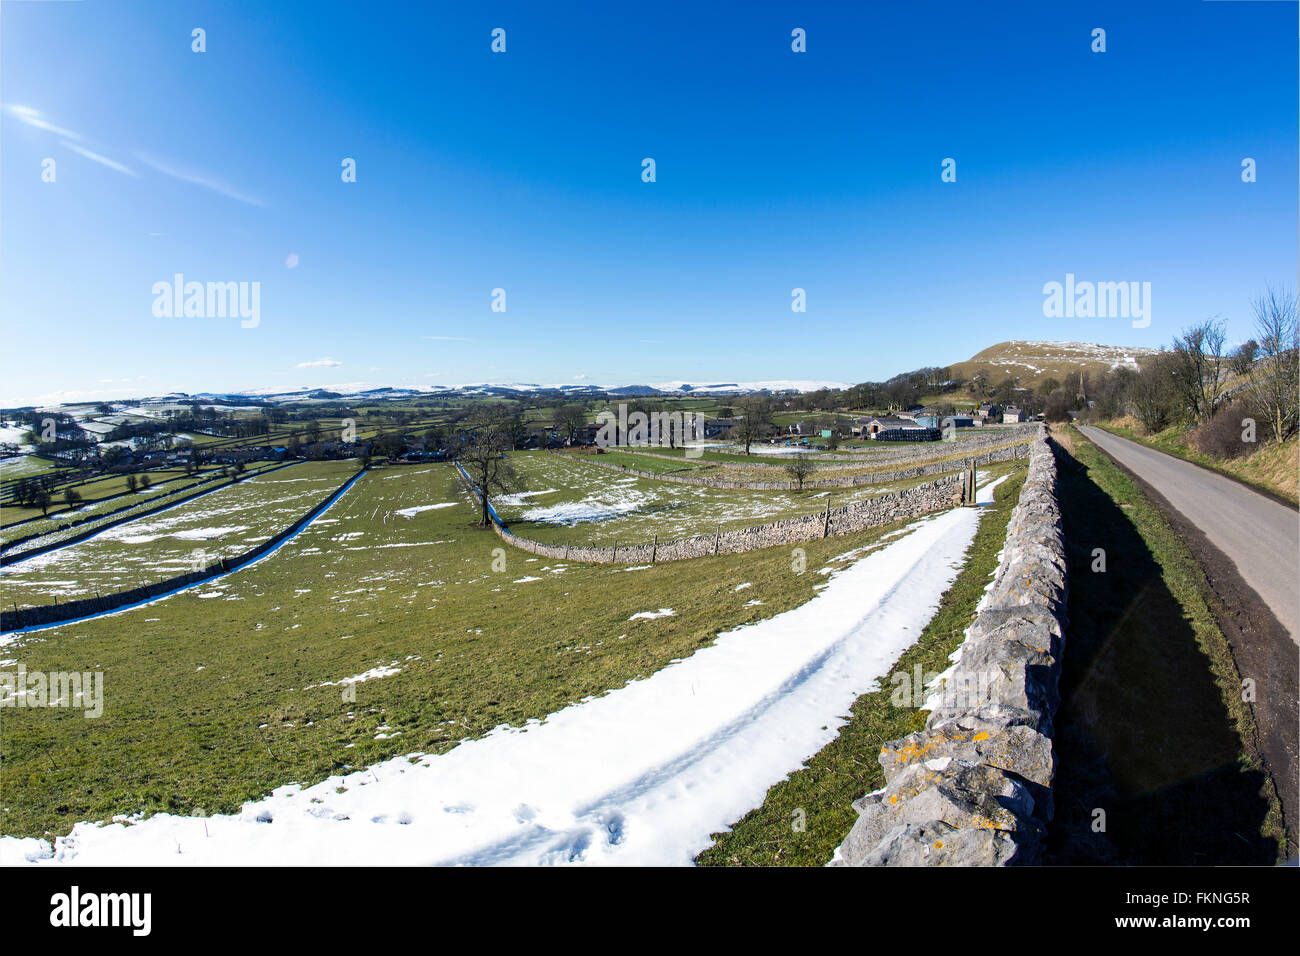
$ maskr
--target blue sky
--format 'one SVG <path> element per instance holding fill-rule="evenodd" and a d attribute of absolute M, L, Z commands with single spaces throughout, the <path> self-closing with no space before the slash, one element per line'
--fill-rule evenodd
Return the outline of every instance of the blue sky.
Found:
<path fill-rule="evenodd" d="M 472 382 L 870 380 L 922 365 L 953 363 L 1003 339 L 1057 339 L 1157 347 L 1190 322 L 1223 314 L 1235 340 L 1250 335 L 1249 298 L 1269 282 L 1295 288 L 1297 265 L 1297 10 L 1294 2 L 818 4 L 506 4 L 82 2 L 0 3 L 0 324 L 7 404 L 136 394 L 348 383 L 424 385 Z M 1091 281 L 1150 281 L 1153 320 L 1044 318 L 1042 286 L 1069 273 Z M 236 318 L 155 318 L 152 287 L 179 272 L 191 281 L 260 282 L 260 324 L 244 329 Z M 957 183 L 939 181 L 943 158 L 957 159 Z M 790 51 L 792 28 L 807 30 L 807 53 Z M 807 290 L 807 313 L 790 311 L 792 288 Z M 1258 182 L 1241 182 L 1242 158 L 1256 159 Z M 357 182 L 341 182 L 342 158 L 356 158 Z M 494 27 L 506 29 L 507 53 L 490 52 Z M 1090 51 L 1092 28 L 1107 30 L 1105 54 Z M 642 158 L 656 159 L 657 182 L 641 182 Z M 191 52 L 192 28 L 205 29 L 207 52 Z M 505 288 L 507 311 L 490 311 L 492 289 Z M 41 182 L 43 159 L 55 159 L 56 182 Z"/>

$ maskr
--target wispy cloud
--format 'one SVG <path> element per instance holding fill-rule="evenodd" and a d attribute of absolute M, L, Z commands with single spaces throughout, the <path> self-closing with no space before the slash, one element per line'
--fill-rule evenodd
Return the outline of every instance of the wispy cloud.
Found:
<path fill-rule="evenodd" d="M 137 151 L 136 157 L 149 168 L 168 177 L 203 188 L 240 202 L 262 208 L 267 207 L 265 202 L 210 174 Z M 5 104 L 2 110 L 28 126 L 58 135 L 62 141 L 61 145 L 73 150 L 86 158 L 126 175 L 139 178 L 139 174 L 132 169 L 104 155 L 70 141 L 85 141 L 85 137 L 75 131 L 58 126 L 45 119 L 40 111 L 30 107 L 14 104 Z"/>
<path fill-rule="evenodd" d="M 180 181 L 196 185 L 240 202 L 259 207 L 265 207 L 266 203 L 260 199 L 243 192 L 227 183 L 200 171 L 193 170 L 143 153 L 136 153 L 141 162 L 155 171 Z"/>
<path fill-rule="evenodd" d="M 4 110 L 24 124 L 56 134 L 66 139 L 79 140 L 83 138 L 76 132 L 56 126 L 44 119 L 39 111 L 29 107 L 13 104 L 4 105 Z"/>
<path fill-rule="evenodd" d="M 139 174 L 126 166 L 98 153 L 92 151 L 74 143 L 63 140 L 60 144 L 74 151 L 88 159 L 124 174 L 134 177 L 139 179 Z"/>
<path fill-rule="evenodd" d="M 72 141 L 80 141 L 84 139 L 79 133 L 56 125 L 43 118 L 41 112 L 32 108 L 14 104 L 6 104 L 3 108 L 5 112 L 27 125 L 59 136 L 61 145 L 97 163 L 129 176 L 139 178 L 137 173 L 128 167 L 104 155 Z"/>
<path fill-rule="evenodd" d="M 341 367 L 344 363 L 329 358 L 325 358 L 314 361 L 302 362 L 297 364 L 296 368 L 300 369 L 311 368 Z"/>

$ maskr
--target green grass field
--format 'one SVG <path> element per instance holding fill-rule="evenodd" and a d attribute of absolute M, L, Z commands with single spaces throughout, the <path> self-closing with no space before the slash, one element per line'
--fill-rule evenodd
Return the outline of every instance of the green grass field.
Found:
<path fill-rule="evenodd" d="M 667 482 L 619 473 L 573 457 L 525 451 L 511 456 L 516 469 L 525 482 L 524 492 L 494 500 L 494 508 L 516 535 L 550 543 L 630 544 L 687 537 L 729 528 L 754 525 L 824 510 L 829 495 L 833 508 L 912 485 L 918 481 L 797 492 L 721 489 Z"/>
<path fill-rule="evenodd" d="M 195 479 L 178 478 L 164 485 L 152 485 L 149 490 L 102 500 L 89 505 L 81 505 L 74 511 L 51 513 L 50 517 L 9 524 L 0 529 L 0 543 L 7 543 L 37 535 L 35 539 L 18 546 L 18 552 L 40 546 L 79 534 L 98 525 L 151 511 L 174 500 L 209 487 L 218 487 L 222 481 L 219 471 L 210 470 Z M 245 474 L 245 478 L 278 468 L 279 462 L 263 462 L 250 465 Z M 89 517 L 94 519 L 75 525 L 71 522 Z M 102 515 L 102 520 L 94 518 Z"/>
<path fill-rule="evenodd" d="M 0 459 L 0 480 L 6 483 L 19 479 L 44 474 L 56 470 L 57 466 L 55 462 L 31 455 L 21 455 Z"/>
<path fill-rule="evenodd" d="M 241 571 L 150 605 L 92 620 L 12 637 L 0 650 L 7 668 L 21 660 L 30 671 L 102 670 L 106 711 L 95 721 L 63 708 L 6 710 L 0 729 L 0 832 L 28 837 L 65 833 L 73 823 L 125 814 L 226 812 L 287 782 L 314 783 L 336 772 L 412 752 L 441 752 L 503 724 L 517 725 L 649 674 L 711 642 L 719 631 L 770 616 L 810 600 L 822 576 L 791 573 L 789 551 L 782 548 L 635 569 L 550 562 L 504 546 L 492 532 L 476 527 L 477 514 L 451 466 L 380 467 L 363 476 L 329 511 L 270 557 Z M 836 562 L 897 528 L 893 525 L 804 544 L 811 566 Z M 355 684 L 355 701 L 344 700 L 337 681 L 385 667 L 391 674 Z M 652 620 L 630 620 L 633 614 L 662 607 L 668 595 L 676 615 Z"/>
<path fill-rule="evenodd" d="M 60 484 L 53 492 L 49 515 L 50 519 L 65 519 L 119 506 L 125 503 L 122 497 L 128 494 L 127 477 L 116 473 L 90 481 Z M 194 475 L 187 475 L 183 468 L 169 468 L 145 472 L 138 476 L 147 475 L 151 487 L 136 491 L 136 496 L 163 495 L 214 476 L 220 470 L 209 467 Z M 0 526 L 8 527 L 22 522 L 34 524 L 44 516 L 40 508 L 4 506 L 0 508 Z M 69 509 L 62 494 L 70 486 L 83 498 L 76 507 Z M 24 527 L 17 533 L 30 534 L 32 529 Z"/>
<path fill-rule="evenodd" d="M 289 525 L 359 470 L 354 461 L 307 462 L 239 482 L 164 511 L 107 529 L 93 538 L 0 568 L 0 589 L 7 606 L 25 607 L 119 591 L 192 571 L 247 551 Z"/>
<path fill-rule="evenodd" d="M 809 473 L 808 481 L 840 479 L 893 472 L 915 466 L 949 463 L 957 470 L 970 455 L 959 442 L 939 442 L 907 447 L 914 450 L 914 454 L 903 457 L 863 454 L 852 456 L 857 460 L 840 460 L 849 456 L 821 454 L 808 456 L 818 467 Z M 687 459 L 679 455 L 675 456 L 683 462 L 696 461 L 699 469 L 710 469 L 706 473 L 728 481 L 785 482 L 793 480 L 786 469 L 793 459 L 791 455 L 756 455 L 748 459 L 743 456 L 718 456 L 706 453 L 703 459 Z M 672 470 L 672 463 L 659 456 L 660 448 L 651 452 L 635 449 L 621 449 L 617 452 L 599 455 L 597 461 L 621 464 L 641 470 L 669 474 Z M 878 451 L 900 448 L 896 443 L 873 443 Z M 977 451 L 981 454 L 991 449 L 982 447 Z M 1013 443 L 1015 437 L 1009 435 L 1007 444 Z"/>

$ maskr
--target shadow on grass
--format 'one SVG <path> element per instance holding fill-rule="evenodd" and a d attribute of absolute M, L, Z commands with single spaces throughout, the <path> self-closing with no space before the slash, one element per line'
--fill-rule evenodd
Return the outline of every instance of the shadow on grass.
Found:
<path fill-rule="evenodd" d="M 1087 466 L 1058 445 L 1059 491 L 1070 570 L 1069 619 L 1061 683 L 1061 704 L 1055 723 L 1057 770 L 1055 785 L 1056 816 L 1049 830 L 1048 849 L 1050 863 L 1142 865 L 1274 864 L 1279 847 L 1260 832 L 1270 806 L 1264 793 L 1265 775 L 1241 763 L 1242 744 L 1190 619 L 1162 576 L 1161 566 L 1123 507 L 1092 480 Z M 1094 547 L 1106 551 L 1106 573 L 1093 573 Z M 1105 833 L 1092 830 L 1097 809 L 1105 810 Z"/>

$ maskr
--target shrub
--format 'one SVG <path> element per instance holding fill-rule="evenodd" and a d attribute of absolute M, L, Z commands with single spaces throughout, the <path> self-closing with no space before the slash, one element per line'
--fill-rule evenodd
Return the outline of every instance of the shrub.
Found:
<path fill-rule="evenodd" d="M 1237 458 L 1252 452 L 1259 446 L 1243 439 L 1243 419 L 1254 418 L 1258 423 L 1259 417 L 1244 403 L 1237 402 L 1221 410 L 1209 421 L 1191 430 L 1189 437 L 1194 447 L 1202 454 L 1221 460 Z M 1258 434 L 1259 440 L 1266 440 L 1267 434 Z"/>

